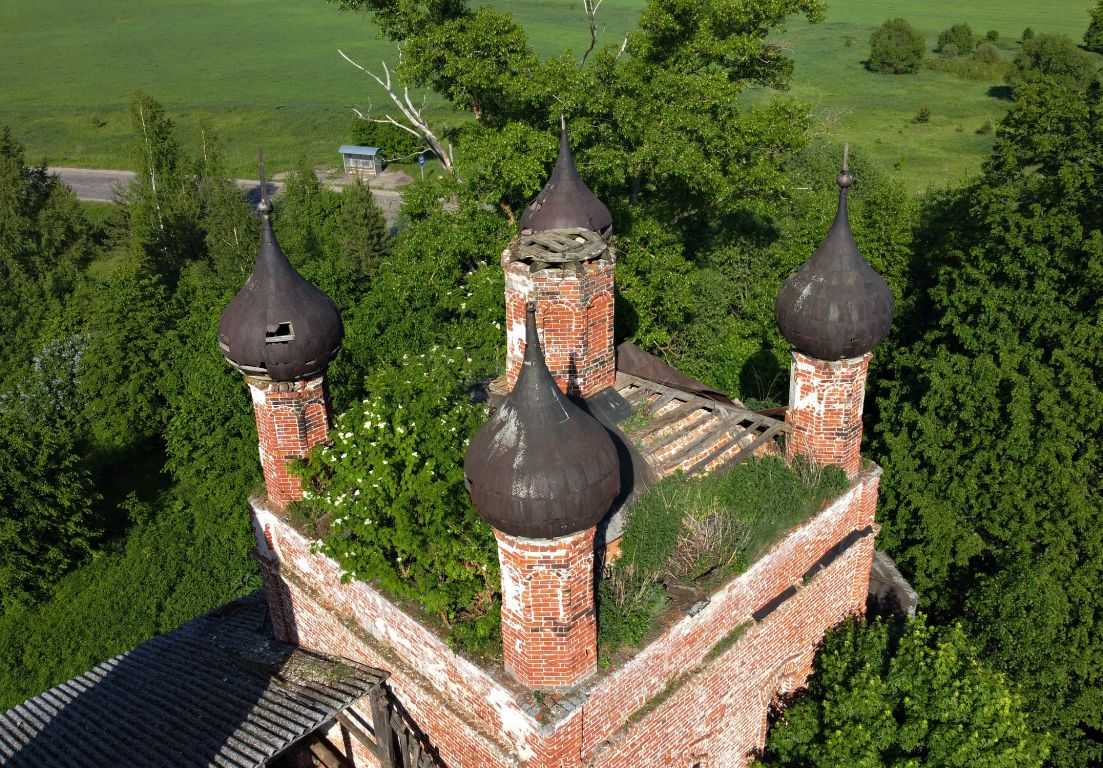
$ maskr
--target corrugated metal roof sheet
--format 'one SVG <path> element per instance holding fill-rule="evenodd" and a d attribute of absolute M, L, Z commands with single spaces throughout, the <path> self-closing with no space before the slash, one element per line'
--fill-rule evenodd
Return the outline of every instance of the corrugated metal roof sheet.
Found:
<path fill-rule="evenodd" d="M 350 154 L 374 156 L 380 153 L 379 148 L 369 146 L 357 145 L 341 145 L 339 148 L 339 153 L 344 154 Z"/>
<path fill-rule="evenodd" d="M 264 597 L 259 593 L 228 604 L 135 648 L 0 714 L 0 764 L 8 768 L 97 768 L 124 764 L 133 768 L 256 768 L 326 723 L 386 678 L 380 671 L 293 648 L 274 640 L 266 626 Z"/>

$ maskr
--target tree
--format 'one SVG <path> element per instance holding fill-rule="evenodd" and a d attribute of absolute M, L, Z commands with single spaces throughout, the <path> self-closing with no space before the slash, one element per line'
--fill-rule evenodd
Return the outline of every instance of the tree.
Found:
<path fill-rule="evenodd" d="M 209 125 L 202 124 L 198 132 L 199 147 L 194 171 L 198 192 L 199 210 L 198 221 L 202 230 L 207 260 L 216 274 L 230 284 L 241 284 L 250 273 L 258 239 L 256 217 L 244 200 L 242 192 L 228 176 L 222 156 L 221 145 Z"/>
<path fill-rule="evenodd" d="M 1044 33 L 1025 40 L 1019 53 L 1013 61 L 1006 75 L 1006 82 L 1014 87 L 1026 82 L 1033 81 L 1043 77 L 1050 78 L 1062 86 L 1073 88 L 1082 88 L 1095 77 L 1096 67 L 1088 56 L 1067 35 Z"/>
<path fill-rule="evenodd" d="M 915 73 L 920 67 L 926 48 L 922 35 L 903 18 L 888 19 L 870 35 L 870 56 L 867 65 L 872 71 L 893 74 Z"/>
<path fill-rule="evenodd" d="M 1103 53 L 1103 2 L 1097 2 L 1095 6 L 1089 11 L 1091 21 L 1085 33 L 1084 39 L 1087 50 L 1099 53 Z"/>
<path fill-rule="evenodd" d="M 1103 471 L 1103 396 L 1098 375 L 1102 368 L 1103 222 L 1097 202 L 1103 194 L 1103 179 L 1095 172 L 1103 143 L 1103 99 L 1097 82 L 1078 88 L 1041 78 L 1019 82 L 992 154 L 977 182 L 941 197 L 926 210 L 915 261 L 913 310 L 897 321 L 898 334 L 876 379 L 873 453 L 885 467 L 882 542 L 902 564 L 937 621 L 963 620 L 991 664 L 1020 684 L 1037 729 L 1055 735 L 1050 764 L 1071 768 L 1103 759 L 1103 634 L 1100 630 L 1103 603 L 1095 586 L 1103 576 L 1103 531 L 1097 517 L 1103 501 L 1098 479 Z"/>
<path fill-rule="evenodd" d="M 809 687 L 785 709 L 769 733 L 765 753 L 755 765 L 803 768 L 1041 768 L 1047 753 L 1046 740 L 1033 733 L 1021 699 L 1003 675 L 982 663 L 960 625 L 934 630 L 920 615 L 897 628 L 882 621 L 849 621 L 828 633 L 818 653 Z"/>
<path fill-rule="evenodd" d="M 41 598 L 61 576 L 89 555 L 101 529 L 94 515 L 94 505 L 98 498 L 88 471 L 82 464 L 73 432 L 50 420 L 33 417 L 34 402 L 29 408 L 9 400 L 0 402 L 0 496 L 4 501 L 0 509 L 0 603 L 5 611 Z"/>
<path fill-rule="evenodd" d="M 350 138 L 352 143 L 359 145 L 374 146 L 381 150 L 387 162 L 410 157 L 428 149 L 422 140 L 406 131 L 388 123 L 380 123 L 358 117 L 353 119 L 350 128 Z"/>
<path fill-rule="evenodd" d="M 39 345 L 38 337 L 45 319 L 71 291 L 77 275 L 87 262 L 95 247 L 92 231 L 75 196 L 57 177 L 48 175 L 44 167 L 26 167 L 23 147 L 14 139 L 8 127 L 0 129 L 0 283 L 5 287 L 0 293 L 0 326 L 4 333 L 4 344 L 0 346 L 0 382 L 9 377 L 14 379 L 24 372 Z"/>
<path fill-rule="evenodd" d="M 173 319 L 168 295 L 163 285 L 155 278 L 120 270 L 103 281 L 85 281 L 76 292 L 70 316 L 64 320 L 80 340 L 79 389 L 85 401 L 85 417 L 91 450 L 106 459 L 116 458 L 160 433 L 166 416 L 163 386 L 163 338 Z"/>
<path fill-rule="evenodd" d="M 171 284 L 184 263 L 203 257 L 204 251 L 203 234 L 198 222 L 199 204 L 193 177 L 188 173 L 187 163 L 174 132 L 174 124 L 166 115 L 163 106 L 145 91 L 139 90 L 133 95 L 130 107 L 132 128 L 134 132 L 132 150 L 136 166 L 135 178 L 117 202 L 126 207 L 128 219 L 127 232 L 133 252 L 148 272 L 164 276 Z"/>
<path fill-rule="evenodd" d="M 954 46 L 955 55 L 965 55 L 972 52 L 976 43 L 973 32 L 967 23 L 958 23 L 939 33 L 934 51 L 940 53 L 944 52 L 948 46 Z"/>
<path fill-rule="evenodd" d="M 371 189 L 358 181 L 343 190 L 340 197 L 340 207 L 336 215 L 334 224 L 336 245 L 333 257 L 336 265 L 360 279 L 370 279 L 379 265 L 388 255 L 391 243 L 384 215 L 376 203 Z"/>
<path fill-rule="evenodd" d="M 281 245 L 292 262 L 299 267 L 333 253 L 333 221 L 342 202 L 338 193 L 323 186 L 319 180 L 314 169 L 305 156 L 300 156 L 286 180 L 284 194 L 278 199 L 274 219 L 274 226 Z"/>
<path fill-rule="evenodd" d="M 256 428 L 247 390 L 239 373 L 231 368 L 222 357 L 216 343 L 218 321 L 222 310 L 240 286 L 222 287 L 196 266 L 183 273 L 175 298 L 181 317 L 166 339 L 166 390 L 170 416 L 164 432 L 168 458 L 166 467 L 181 486 L 227 512 L 240 508 L 241 502 L 260 482 L 260 474 L 256 454 Z"/>

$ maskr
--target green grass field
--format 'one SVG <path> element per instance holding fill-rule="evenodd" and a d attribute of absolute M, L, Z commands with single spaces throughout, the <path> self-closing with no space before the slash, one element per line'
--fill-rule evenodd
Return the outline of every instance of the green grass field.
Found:
<path fill-rule="evenodd" d="M 812 104 L 817 131 L 825 131 L 838 140 L 846 140 L 874 158 L 913 191 L 946 184 L 976 171 L 992 144 L 993 135 L 976 133 L 986 120 L 997 122 L 1005 114 L 1009 102 L 988 92 L 1001 81 L 976 81 L 925 69 L 914 75 L 880 75 L 864 68 L 870 33 L 887 18 L 904 17 L 925 36 L 931 49 L 939 32 L 956 22 L 967 22 L 978 37 L 993 29 L 1002 34 L 998 44 L 1009 59 L 1016 55 L 1020 34 L 1028 25 L 1036 32 L 1061 32 L 1080 42 L 1089 20 L 1087 11 L 1092 0 L 1048 0 L 1045 4 L 1026 0 L 929 0 L 919 3 L 896 0 L 829 0 L 825 22 L 815 25 L 795 20 L 776 39 L 788 47 L 795 64 L 792 94 Z M 912 123 L 921 105 L 930 108 L 929 123 Z"/>
<path fill-rule="evenodd" d="M 92 2 L 77 0 L 5 0 L 0 6 L 0 124 L 9 124 L 26 145 L 30 159 L 83 167 L 129 167 L 127 95 L 142 86 L 166 105 L 187 139 L 201 120 L 208 119 L 223 137 L 232 171 L 251 176 L 256 145 L 265 145 L 274 170 L 285 168 L 301 152 L 317 163 L 336 163 L 335 147 L 346 138 L 351 106 L 384 105 L 381 90 L 336 55 L 340 47 L 366 64 L 395 59 L 394 46 L 380 39 L 364 15 L 340 12 L 323 0 L 274 3 L 255 0 L 99 0 Z M 778 37 L 796 61 L 793 95 L 812 103 L 818 129 L 871 153 L 913 190 L 959 178 L 977 168 L 993 137 L 975 133 L 986 119 L 999 120 L 1008 103 L 987 94 L 991 84 L 926 70 L 914 76 L 874 75 L 863 68 L 870 33 L 885 17 L 905 16 L 933 42 L 940 29 L 964 20 L 980 35 L 995 28 L 1009 57 L 1023 28 L 1067 33 L 1078 41 L 1087 25 L 1089 0 L 974 0 L 968 3 L 932 0 L 921 4 L 878 0 L 841 0 L 829 3 L 826 22 L 812 26 L 796 20 Z M 586 38 L 581 2 L 562 0 L 498 0 L 495 6 L 516 14 L 543 55 L 569 47 L 580 51 Z M 606 41 L 614 42 L 634 26 L 644 0 L 604 0 L 600 13 Z M 931 110 L 928 124 L 909 122 L 922 104 Z M 439 120 L 463 119 L 441 111 Z"/>
<path fill-rule="evenodd" d="M 337 55 L 338 48 L 378 71 L 381 58 L 395 63 L 395 45 L 380 38 L 365 14 L 342 12 L 324 0 L 273 3 L 256 0 L 97 0 L 50 0 L 2 0 L 0 10 L 0 124 L 9 124 L 27 147 L 29 159 L 61 166 L 127 168 L 131 165 L 126 148 L 130 130 L 127 100 L 135 88 L 145 88 L 167 107 L 186 139 L 204 118 L 210 121 L 224 140 L 232 171 L 252 177 L 257 145 L 264 144 L 273 170 L 285 168 L 302 152 L 316 162 L 338 163 L 336 148 L 345 139 L 352 113 L 349 105 L 384 107 L 383 91 Z M 543 55 L 569 47 L 581 51 L 587 36 L 581 2 L 505 0 L 498 5 L 518 15 Z M 601 10 L 609 39 L 618 39 L 635 25 L 641 0 L 605 0 Z"/>

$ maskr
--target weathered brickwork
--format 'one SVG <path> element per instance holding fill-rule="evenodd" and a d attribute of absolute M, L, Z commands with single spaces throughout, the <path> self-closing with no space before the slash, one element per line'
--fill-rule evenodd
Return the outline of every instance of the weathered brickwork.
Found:
<path fill-rule="evenodd" d="M 496 532 L 502 582 L 502 629 L 505 668 L 527 687 L 544 690 L 570 688 L 594 672 L 597 660 L 596 627 L 593 590 L 595 528 L 553 540 L 524 539 Z"/>
<path fill-rule="evenodd" d="M 530 265 L 522 261 L 511 261 L 504 255 L 507 337 L 507 388 L 511 390 L 519 374 L 524 352 L 526 302 L 533 297 L 537 302 L 537 324 L 548 368 L 563 391 L 586 397 L 615 384 L 615 354 L 613 342 L 614 278 L 615 257 L 611 248 L 601 258 L 563 268 L 549 268 L 533 272 Z"/>
<path fill-rule="evenodd" d="M 789 407 L 785 419 L 794 427 L 786 442 L 786 456 L 790 460 L 798 456 L 808 457 L 819 465 L 839 465 L 851 479 L 856 477 L 860 469 L 864 392 L 871 352 L 857 358 L 834 361 L 818 360 L 793 351 L 792 360 Z"/>
<path fill-rule="evenodd" d="M 436 747 L 445 766 L 471 768 L 524 765 L 533 768 L 648 768 L 652 766 L 744 766 L 750 753 L 764 744 L 767 710 L 778 694 L 800 688 L 809 672 L 815 648 L 826 629 L 864 606 L 876 527 L 873 520 L 880 470 L 875 467 L 858 475 L 847 492 L 787 536 L 743 574 L 719 589 L 701 610 L 681 618 L 617 671 L 591 676 L 568 695 L 564 706 L 537 719 L 523 689 L 453 653 L 438 636 L 362 582 L 342 583 L 339 565 L 311 549 L 310 542 L 256 499 L 252 506 L 259 532 L 267 532 L 268 557 L 258 554 L 268 583 L 282 584 L 281 610 L 293 628 L 292 636 L 303 646 L 388 670 L 393 694 Z M 356 765 L 374 765 L 358 757 Z"/>
<path fill-rule="evenodd" d="M 364 582 L 342 582 L 342 572 L 336 561 L 312 551 L 311 542 L 273 512 L 261 499 L 253 499 L 251 505 L 256 524 L 272 533 L 272 561 L 278 564 L 278 577 L 285 592 L 296 640 L 302 647 L 342 657 L 389 671 L 388 687 L 440 753 L 446 765 L 456 768 L 503 768 L 532 757 L 540 726 L 535 719 L 521 708 L 513 691 L 475 664 L 453 653 L 439 636 L 393 604 Z"/>
<path fill-rule="evenodd" d="M 302 499 L 301 480 L 289 472 L 289 462 L 304 457 L 316 445 L 326 440 L 329 427 L 329 419 L 323 375 L 292 382 L 277 382 L 247 379 L 253 402 L 259 437 L 260 456 L 268 498 L 274 506 L 283 509 L 288 503 Z"/>

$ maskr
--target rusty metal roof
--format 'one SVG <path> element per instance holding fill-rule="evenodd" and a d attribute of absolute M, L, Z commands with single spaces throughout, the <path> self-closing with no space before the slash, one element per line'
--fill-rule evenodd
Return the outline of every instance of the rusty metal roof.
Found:
<path fill-rule="evenodd" d="M 783 336 L 799 351 L 816 359 L 832 361 L 861 356 L 870 351 L 885 337 L 892 323 L 894 302 L 891 290 L 861 255 L 850 228 L 847 209 L 847 192 L 853 181 L 844 161 L 844 169 L 838 180 L 840 190 L 837 214 L 826 239 L 809 260 L 784 283 L 778 294 L 775 305 L 776 320 Z"/>
<path fill-rule="evenodd" d="M 547 539 L 573 534 L 597 524 L 621 489 L 621 480 L 617 451 L 606 429 L 560 391 L 546 365 L 537 332 L 534 302 L 526 309 L 526 346 L 522 369 L 513 390 L 498 409 L 472 438 L 465 458 L 464 471 L 469 492 L 478 514 L 496 529 L 514 536 Z"/>
<path fill-rule="evenodd" d="M 8 768 L 98 768 L 123 764 L 134 768 L 257 768 L 329 721 L 386 679 L 383 672 L 296 649 L 274 640 L 266 628 L 266 605 L 261 592 L 231 603 L 141 645 L 0 714 L 0 764 Z"/>
<path fill-rule="evenodd" d="M 521 233 L 525 235 L 545 231 L 580 227 L 607 236 L 612 232 L 612 217 L 608 209 L 587 186 L 575 167 L 568 137 L 565 119 L 561 119 L 561 130 L 559 154 L 550 178 L 534 201 L 527 206 L 521 217 Z"/>
<path fill-rule="evenodd" d="M 246 283 L 222 313 L 218 331 L 219 347 L 228 362 L 247 376 L 276 381 L 291 381 L 322 373 L 339 350 L 344 331 L 338 310 L 329 297 L 302 277 L 291 264 L 280 247 L 273 232 L 262 162 L 261 179 L 262 200 L 258 209 L 262 220 L 262 235 L 256 264 Z"/>

